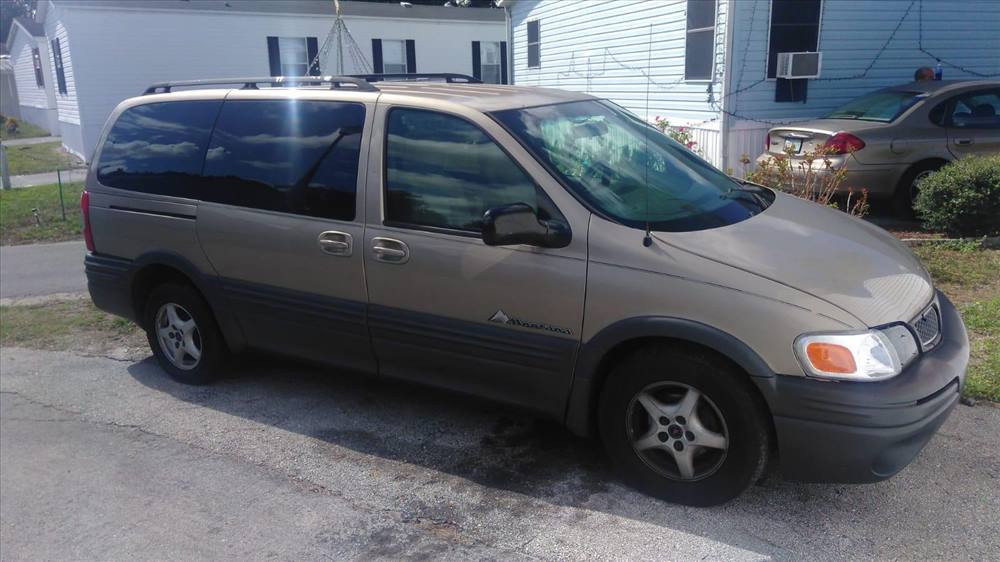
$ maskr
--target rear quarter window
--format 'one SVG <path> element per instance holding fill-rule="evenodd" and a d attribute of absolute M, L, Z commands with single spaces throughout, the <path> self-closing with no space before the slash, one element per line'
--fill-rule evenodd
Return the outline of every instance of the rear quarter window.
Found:
<path fill-rule="evenodd" d="M 136 106 L 125 110 L 113 125 L 103 145 L 97 167 L 98 182 L 106 186 L 141 192 L 191 198 L 198 197 L 201 170 L 214 121 L 222 104 L 221 99 L 154 103 Z"/>

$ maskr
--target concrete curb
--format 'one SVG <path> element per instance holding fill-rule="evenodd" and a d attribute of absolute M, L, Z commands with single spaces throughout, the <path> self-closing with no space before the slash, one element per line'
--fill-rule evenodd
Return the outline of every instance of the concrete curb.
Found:
<path fill-rule="evenodd" d="M 908 238 L 900 239 L 901 242 L 910 247 L 926 246 L 946 243 L 957 244 L 961 243 L 978 242 L 980 247 L 984 249 L 1000 249 L 1000 236 L 992 236 L 994 237 L 972 238 Z"/>

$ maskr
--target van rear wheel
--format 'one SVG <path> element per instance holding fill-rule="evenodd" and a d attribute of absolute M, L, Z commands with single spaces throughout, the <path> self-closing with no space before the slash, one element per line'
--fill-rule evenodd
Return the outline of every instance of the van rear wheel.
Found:
<path fill-rule="evenodd" d="M 663 346 L 642 349 L 620 363 L 610 374 L 600 397 L 599 422 L 601 437 L 613 463 L 628 484 L 648 494 L 671 502 L 695 506 L 717 505 L 733 499 L 762 476 L 771 446 L 770 427 L 762 399 L 743 373 L 723 359 L 707 351 L 694 348 Z"/>
<path fill-rule="evenodd" d="M 228 358 L 228 351 L 211 311 L 198 292 L 190 286 L 173 284 L 164 284 L 153 289 L 147 300 L 144 315 L 144 322 L 150 347 L 160 366 L 174 379 L 185 384 L 201 385 L 215 381 L 221 374 L 222 369 Z"/>

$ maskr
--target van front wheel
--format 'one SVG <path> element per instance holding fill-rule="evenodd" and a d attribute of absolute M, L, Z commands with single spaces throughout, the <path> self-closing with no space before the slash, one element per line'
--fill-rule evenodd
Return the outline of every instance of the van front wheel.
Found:
<path fill-rule="evenodd" d="M 206 384 L 217 380 L 228 357 L 228 351 L 211 311 L 198 292 L 190 286 L 174 284 L 165 284 L 155 288 L 150 294 L 145 309 L 144 322 L 150 347 L 161 367 L 174 379 L 185 384 Z"/>
<path fill-rule="evenodd" d="M 671 502 L 695 506 L 717 505 L 735 498 L 763 474 L 771 444 L 770 433 L 763 402 L 744 374 L 723 359 L 701 349 L 674 347 L 650 347 L 639 351 L 617 365 L 609 375 L 600 398 L 599 424 L 602 440 L 616 467 L 626 482 L 641 491 Z"/>

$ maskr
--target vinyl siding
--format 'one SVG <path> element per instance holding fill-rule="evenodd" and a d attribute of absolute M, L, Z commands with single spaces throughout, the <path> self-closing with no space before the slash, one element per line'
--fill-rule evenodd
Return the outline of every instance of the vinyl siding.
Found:
<path fill-rule="evenodd" d="M 715 78 L 710 81 L 684 81 L 686 31 L 686 0 L 591 1 L 540 0 L 515 2 L 511 8 L 512 44 L 514 84 L 551 87 L 583 92 L 609 99 L 650 120 L 659 115 L 678 125 L 695 125 L 694 135 L 704 155 L 711 161 L 717 161 L 719 113 L 713 106 L 713 95 L 707 91 L 719 92 L 725 70 L 724 51 L 727 1 L 719 0 L 716 10 L 715 52 Z M 540 21 L 540 67 L 527 67 L 527 23 L 530 19 Z"/>
<path fill-rule="evenodd" d="M 767 80 L 726 100 L 727 109 L 742 117 L 753 119 L 783 121 L 812 118 L 822 115 L 850 100 L 873 90 L 912 81 L 915 70 L 922 66 L 935 67 L 935 59 L 919 50 L 922 18 L 922 46 L 945 60 L 983 74 L 993 74 L 1000 80 L 1000 3 L 995 0 L 901 0 L 885 1 L 863 0 L 824 0 L 818 50 L 824 54 L 821 78 L 808 83 L 807 103 L 774 103 L 775 81 Z M 739 0 L 736 4 L 736 21 L 731 62 L 735 70 L 731 87 L 734 91 L 759 81 L 765 74 L 770 8 L 770 0 Z M 944 79 L 972 79 L 977 77 L 944 64 Z M 898 24 L 899 30 L 876 61 L 876 56 Z M 864 71 L 874 61 L 871 70 Z"/>
<path fill-rule="evenodd" d="M 12 44 L 11 55 L 19 103 L 20 105 L 43 109 L 49 107 L 45 88 L 36 86 L 32 51 L 35 46 L 35 38 L 29 36 L 22 30 L 14 26 L 17 34 Z M 40 51 L 41 57 L 46 57 L 46 51 Z M 44 77 L 47 83 L 48 79 L 47 72 Z"/>
<path fill-rule="evenodd" d="M 47 45 L 49 49 L 48 60 L 51 68 L 46 80 L 51 80 L 52 86 L 54 92 L 59 121 L 67 123 L 80 125 L 80 117 L 77 90 L 70 37 L 65 24 L 59 17 L 58 11 L 48 18 L 45 25 Z M 52 40 L 59 39 L 67 92 L 65 94 L 58 91 L 54 54 L 51 48 Z"/>
<path fill-rule="evenodd" d="M 119 102 L 139 94 L 152 83 L 159 81 L 270 75 L 266 37 L 316 37 L 321 47 L 333 24 L 333 18 L 313 15 L 287 15 L 120 8 L 108 9 L 83 5 L 60 5 L 73 43 L 84 151 L 89 155 L 94 149 L 107 117 Z M 505 22 L 449 21 L 362 17 L 343 18 L 370 66 L 372 38 L 415 39 L 418 72 L 447 72 L 472 73 L 471 42 L 475 40 L 506 40 Z M 332 74 L 335 70 L 334 49 L 321 62 L 322 74 Z M 349 55 L 345 56 L 345 73 L 362 72 Z"/>

